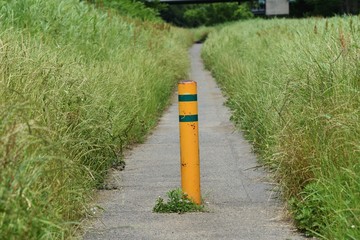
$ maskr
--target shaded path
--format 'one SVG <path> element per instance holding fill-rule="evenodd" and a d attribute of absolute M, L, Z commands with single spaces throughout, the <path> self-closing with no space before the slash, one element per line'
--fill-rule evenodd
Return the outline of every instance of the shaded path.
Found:
<path fill-rule="evenodd" d="M 206 202 L 210 213 L 170 214 L 160 214 L 152 213 L 152 209 L 158 196 L 164 196 L 167 191 L 180 187 L 180 168 L 177 103 L 175 96 L 172 104 L 161 120 L 158 126 L 144 144 L 135 147 L 126 157 L 126 171 L 114 173 L 114 178 L 118 180 L 119 190 L 101 191 L 98 204 L 106 210 L 100 218 L 94 221 L 91 227 L 87 229 L 84 239 L 129 239 L 133 240 L 142 239 L 237 239 L 272 239 L 276 240 L 287 239 L 302 239 L 287 223 L 281 220 L 282 214 L 281 205 L 277 202 L 275 193 L 271 190 L 272 186 L 267 183 L 267 176 L 262 170 L 257 168 L 256 156 L 251 152 L 251 147 L 235 129 L 229 120 L 230 114 L 227 108 L 222 105 L 225 100 L 216 84 L 208 72 L 204 71 L 200 56 L 201 45 L 194 45 L 191 51 L 192 62 L 191 79 L 198 82 L 199 117 L 202 195 Z"/>

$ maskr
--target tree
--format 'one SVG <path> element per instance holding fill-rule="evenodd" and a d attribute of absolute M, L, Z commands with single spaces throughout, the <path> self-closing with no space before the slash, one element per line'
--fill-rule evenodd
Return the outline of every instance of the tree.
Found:
<path fill-rule="evenodd" d="M 248 4 L 244 3 L 240 5 L 237 3 L 213 3 L 211 4 L 170 5 L 165 11 L 161 11 L 160 13 L 163 19 L 174 24 L 178 26 L 187 27 L 197 27 L 203 25 L 208 26 L 236 20 L 252 18 L 253 15 Z"/>
<path fill-rule="evenodd" d="M 298 17 L 309 16 L 332 16 L 340 14 L 359 14 L 359 0 L 296 0 L 296 2 L 291 4 L 291 12 L 290 10 L 291 15 Z"/>

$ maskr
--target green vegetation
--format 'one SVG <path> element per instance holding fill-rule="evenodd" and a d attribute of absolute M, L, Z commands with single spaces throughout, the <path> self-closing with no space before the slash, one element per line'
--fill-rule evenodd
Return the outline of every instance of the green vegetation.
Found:
<path fill-rule="evenodd" d="M 203 43 L 207 38 L 210 32 L 214 30 L 212 29 L 215 27 L 203 27 L 205 26 L 191 29 L 189 30 L 192 32 L 193 40 L 194 43 Z"/>
<path fill-rule="evenodd" d="M 160 10 L 161 17 L 165 20 L 175 25 L 183 27 L 189 27 L 210 26 L 223 23 L 230 21 L 234 21 L 244 19 L 248 19 L 253 17 L 250 7 L 248 3 L 243 3 L 239 5 L 238 3 L 213 3 L 211 4 L 197 4 L 175 5 L 170 5 L 167 7 Z"/>
<path fill-rule="evenodd" d="M 206 64 L 229 97 L 228 104 L 233 110 L 233 120 L 245 131 L 247 138 L 253 142 L 254 148 L 261 156 L 263 160 L 275 173 L 283 188 L 284 196 L 290 203 L 292 211 L 300 229 L 323 238 L 334 239 L 360 239 L 360 77 L 360 16 L 326 19 L 282 20 L 255 20 L 237 23 L 211 33 L 203 48 L 203 54 Z"/>
<path fill-rule="evenodd" d="M 146 7 L 143 1 L 125 0 L 98 0 L 94 3 L 100 7 L 111 8 L 109 9 L 114 9 L 119 13 L 124 16 L 127 16 L 141 19 L 143 20 L 156 21 L 160 22 L 162 20 L 160 19 L 158 10 L 155 7 L 153 8 Z"/>
<path fill-rule="evenodd" d="M 167 193 L 168 199 L 166 203 L 165 203 L 163 198 L 159 197 L 156 202 L 156 204 L 153 209 L 154 212 L 163 213 L 179 213 L 179 214 L 187 212 L 197 212 L 204 211 L 204 206 L 202 205 L 198 205 L 196 204 L 188 198 L 187 194 L 183 193 L 181 189 L 176 189 L 172 190 Z"/>
<path fill-rule="evenodd" d="M 108 168 L 120 162 L 124 148 L 131 143 L 141 141 L 148 130 L 156 124 L 157 119 L 166 105 L 177 80 L 187 77 L 188 67 L 188 57 L 187 48 L 191 41 L 191 37 L 187 31 L 173 28 L 163 23 L 153 23 L 121 17 L 114 10 L 99 11 L 92 5 L 74 0 L 10 0 L 0 2 L 0 188 L 0 239 L 67 239 L 73 235 L 80 220 L 89 214 L 88 203 L 94 188 L 100 186 Z"/>
<path fill-rule="evenodd" d="M 166 21 L 178 26 L 187 27 L 210 26 L 225 23 L 231 21 L 243 20 L 253 18 L 253 15 L 251 9 L 264 9 L 266 0 L 246 0 L 237 2 L 229 3 L 196 4 L 168 4 L 155 4 L 154 9 L 160 12 L 160 16 Z M 359 14 L 360 4 L 360 0 L 296 0 L 292 1 L 289 1 L 290 12 L 289 17 L 326 16 L 332 16 L 348 14 Z M 120 1 L 118 0 L 107 0 L 110 1 Z M 100 2 L 104 0 L 96 0 Z M 136 0 L 139 1 L 146 1 L 144 0 Z"/>
<path fill-rule="evenodd" d="M 305 16 L 332 16 L 346 14 L 358 14 L 360 5 L 358 0 L 297 0 L 290 3 L 290 12 L 292 16 L 302 17 Z"/>

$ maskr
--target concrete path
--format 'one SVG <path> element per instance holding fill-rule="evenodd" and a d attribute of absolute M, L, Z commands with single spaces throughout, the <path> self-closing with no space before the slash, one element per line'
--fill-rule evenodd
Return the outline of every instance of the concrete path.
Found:
<path fill-rule="evenodd" d="M 199 119 L 202 195 L 210 212 L 202 213 L 172 214 L 163 214 L 153 213 L 152 209 L 159 196 L 165 197 L 167 191 L 180 187 L 180 168 L 177 101 L 174 95 L 173 103 L 161 119 L 160 123 L 144 144 L 137 146 L 127 154 L 125 171 L 114 173 L 112 177 L 116 179 L 119 189 L 103 191 L 99 193 L 98 205 L 104 208 L 105 212 L 91 224 L 84 235 L 84 239 L 124 239 L 135 240 L 142 239 L 146 240 L 177 239 L 243 239 L 250 240 L 261 239 L 268 240 L 303 239 L 288 223 L 282 220 L 283 216 L 282 205 L 276 198 L 277 194 L 271 189 L 275 186 L 270 184 L 267 174 L 259 168 L 255 155 L 251 152 L 251 147 L 237 131 L 229 120 L 230 114 L 227 108 L 223 106 L 225 100 L 216 84 L 208 72 L 204 70 L 200 57 L 201 45 L 194 45 L 191 51 L 192 62 L 191 79 L 198 82 Z"/>

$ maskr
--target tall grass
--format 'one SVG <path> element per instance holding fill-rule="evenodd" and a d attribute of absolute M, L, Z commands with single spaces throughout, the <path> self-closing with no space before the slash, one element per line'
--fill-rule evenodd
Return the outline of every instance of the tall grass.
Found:
<path fill-rule="evenodd" d="M 203 54 L 205 61 L 229 98 L 228 105 L 233 109 L 233 118 L 246 133 L 248 139 L 252 141 L 255 149 L 262 157 L 263 161 L 275 171 L 283 189 L 284 197 L 288 199 L 299 228 L 311 234 L 327 239 L 360 239 L 360 80 L 360 16 L 325 19 L 283 20 L 279 19 L 247 21 L 231 25 L 211 34 L 205 44 Z"/>
<path fill-rule="evenodd" d="M 0 1 L 0 186 L 0 239 L 63 239 L 72 237 L 80 220 L 88 214 L 88 205 L 93 188 L 101 184 L 108 168 L 122 161 L 122 151 L 129 143 L 141 141 L 146 133 L 156 122 L 157 118 L 166 105 L 169 97 L 177 80 L 186 76 L 188 68 L 187 49 L 192 37 L 186 32 L 162 23 L 153 23 L 121 17 L 110 11 L 102 12 L 95 9 L 90 5 L 74 0 L 50 0 L 46 1 L 32 0 Z"/>

